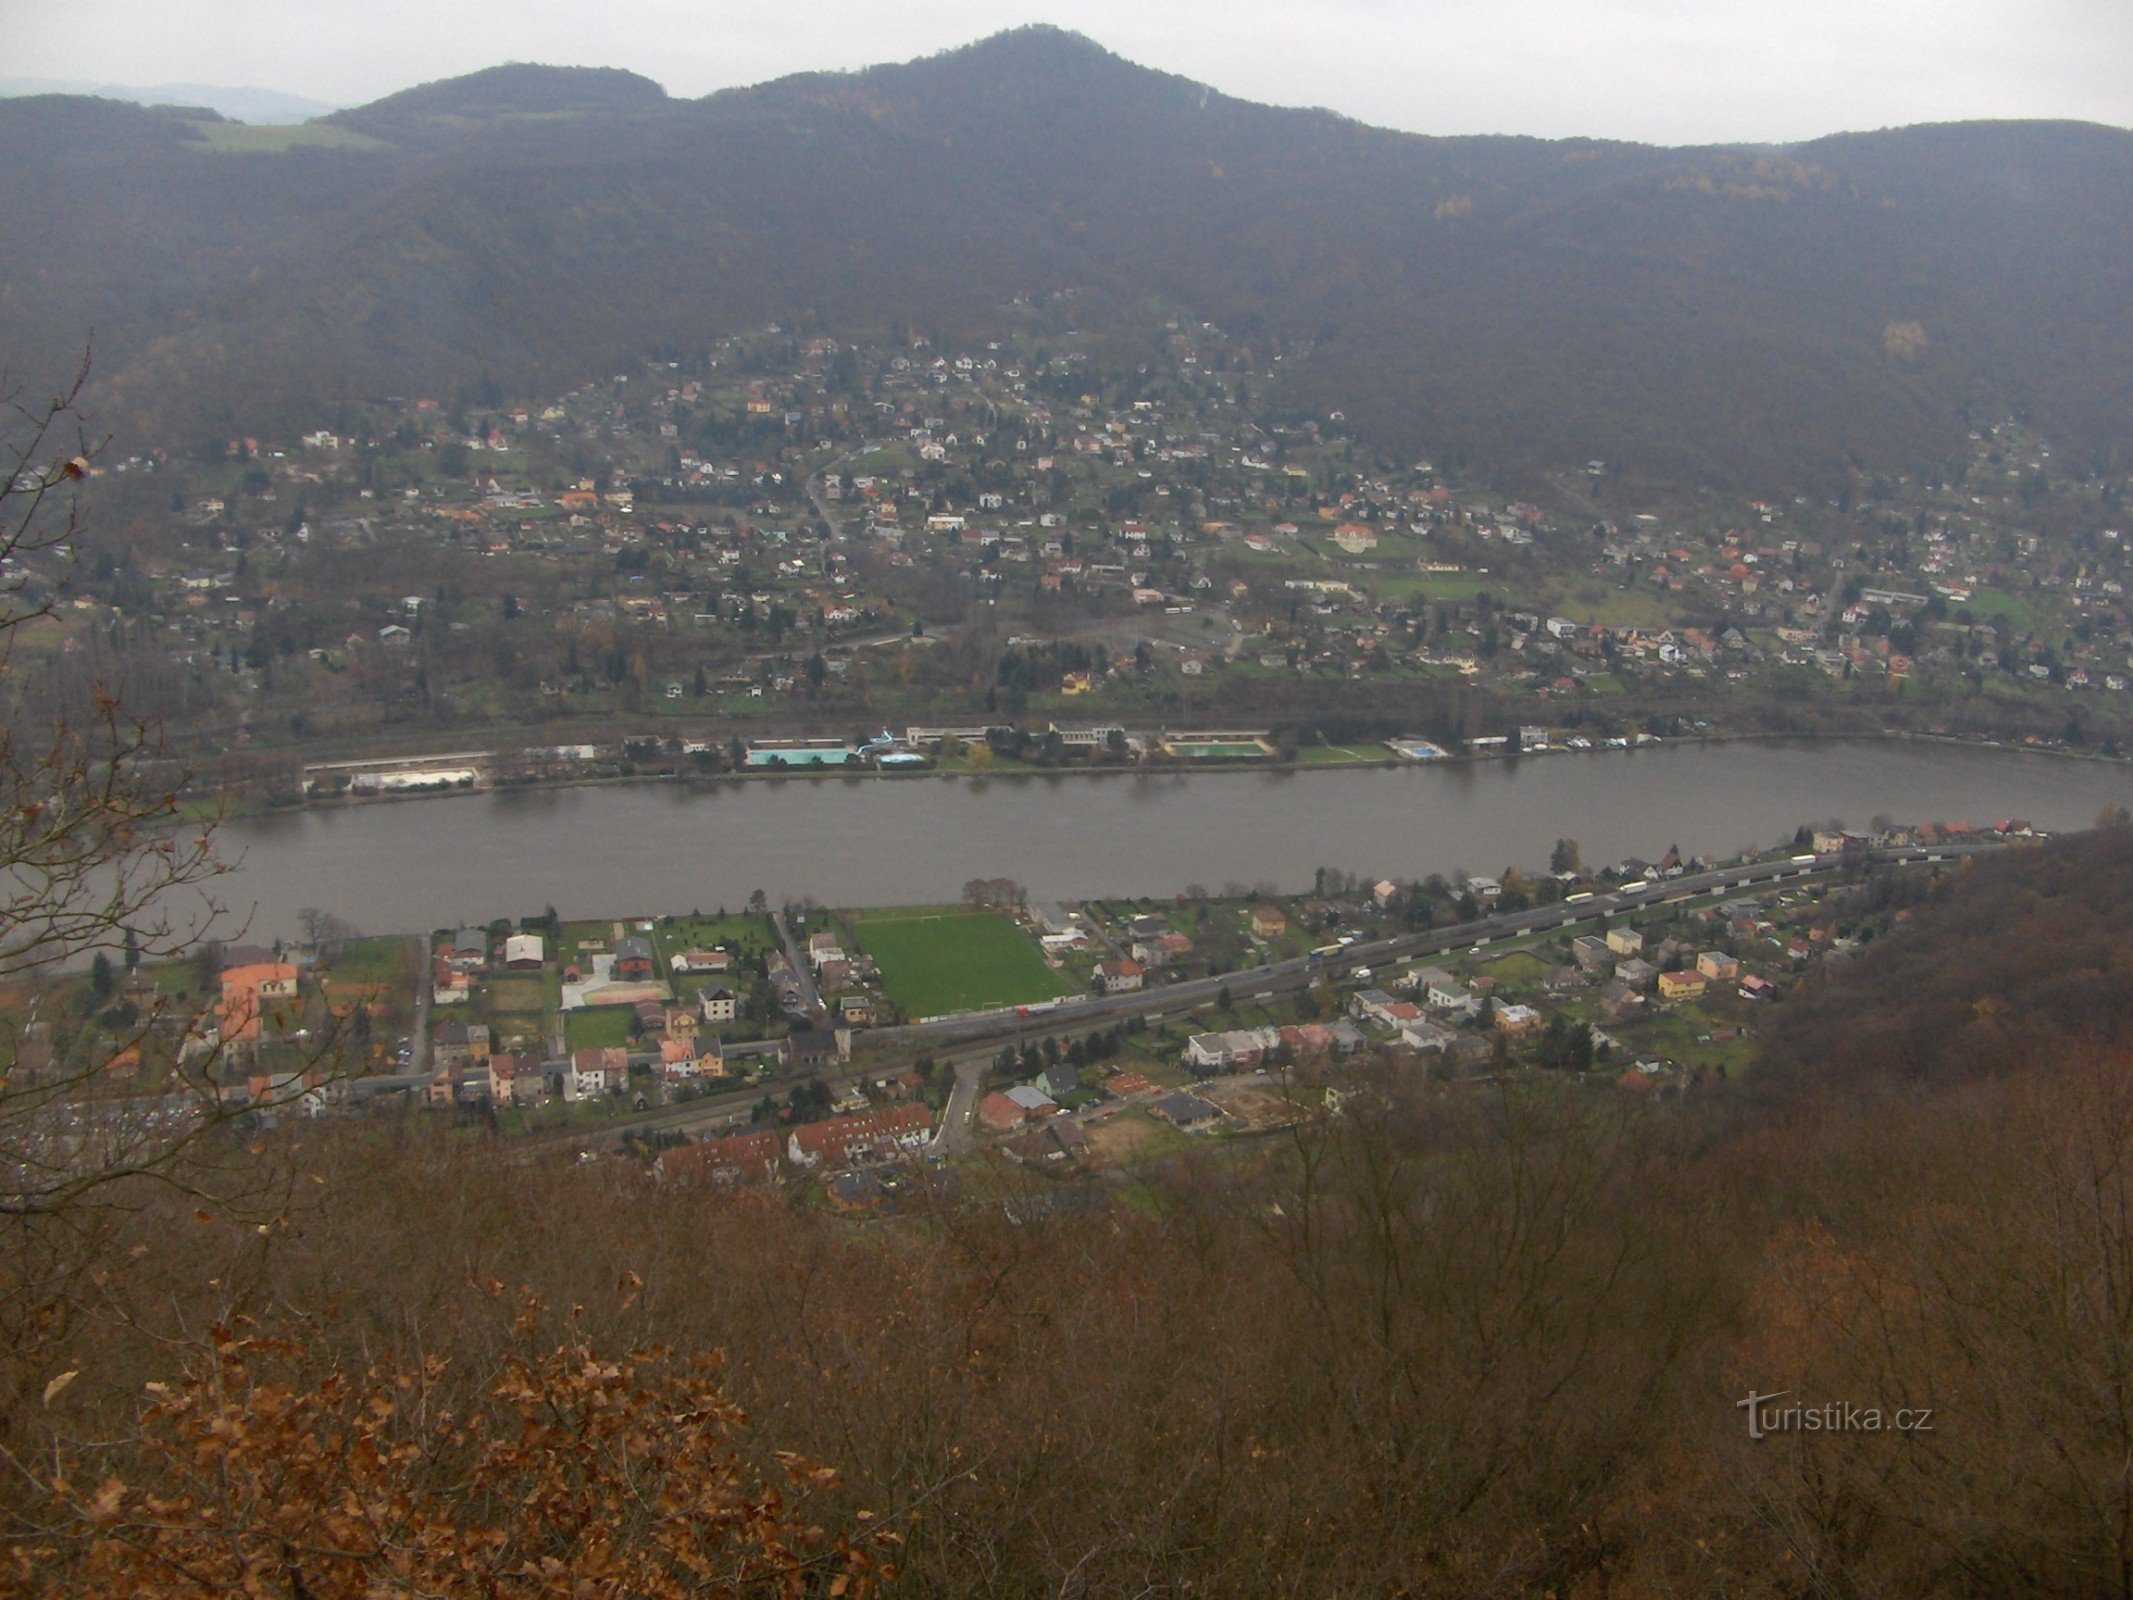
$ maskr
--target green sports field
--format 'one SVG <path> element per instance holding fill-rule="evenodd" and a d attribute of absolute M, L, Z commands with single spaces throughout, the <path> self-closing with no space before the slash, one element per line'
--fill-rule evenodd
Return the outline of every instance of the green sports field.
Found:
<path fill-rule="evenodd" d="M 1007 915 L 945 911 L 853 916 L 851 923 L 859 948 L 877 962 L 887 994 L 913 1018 L 1043 1000 L 1072 991 L 1070 983 L 1048 968 L 1027 934 Z"/>

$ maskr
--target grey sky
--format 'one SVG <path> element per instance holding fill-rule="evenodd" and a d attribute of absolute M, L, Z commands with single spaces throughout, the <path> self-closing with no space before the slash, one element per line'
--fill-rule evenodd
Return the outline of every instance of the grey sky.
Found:
<path fill-rule="evenodd" d="M 1071 0 L 1002 4 L 965 0 L 263 0 L 0 0 L 0 34 L 15 74 L 145 83 L 179 80 L 276 88 L 343 104 L 510 59 L 631 67 L 688 96 L 806 69 L 854 67 L 930 53 L 1030 20 L 1075 28 L 1121 54 L 1253 100 L 1326 106 L 1376 124 L 1434 133 L 1588 134 L 1671 142 L 1797 139 L 1841 129 L 1976 117 L 2059 116 L 2133 125 L 2133 4 L 2126 0 Z"/>

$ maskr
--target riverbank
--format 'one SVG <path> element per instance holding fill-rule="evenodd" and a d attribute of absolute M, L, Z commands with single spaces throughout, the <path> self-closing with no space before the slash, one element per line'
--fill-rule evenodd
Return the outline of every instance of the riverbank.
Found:
<path fill-rule="evenodd" d="M 310 795 L 292 803 L 236 802 L 217 813 L 214 801 L 202 797 L 187 801 L 188 815 L 204 820 L 234 820 L 447 799 L 666 785 L 695 789 L 741 784 L 909 782 L 1035 778 L 1114 779 L 1153 776 L 1238 777 L 1449 768 L 1572 758 L 1600 758 L 1644 751 L 1736 745 L 1920 744 L 2048 757 L 2133 768 L 2133 758 L 2047 743 L 2013 743 L 2005 740 L 1909 730 L 1809 733 L 1706 731 L 1658 738 L 1615 748 L 1468 751 L 1420 761 L 1395 754 L 1327 760 L 1301 759 L 1306 747 L 1292 760 L 1191 760 L 1162 757 L 1125 764 L 1041 764 L 1000 757 L 983 767 L 954 762 L 918 768 L 745 769 L 703 773 L 668 769 L 651 772 L 568 774 L 534 781 L 358 794 Z"/>

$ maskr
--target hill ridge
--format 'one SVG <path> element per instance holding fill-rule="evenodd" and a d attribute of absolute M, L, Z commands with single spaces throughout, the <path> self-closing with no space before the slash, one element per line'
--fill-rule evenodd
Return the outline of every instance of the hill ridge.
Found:
<path fill-rule="evenodd" d="M 20 369 L 70 368 L 92 326 L 99 338 L 98 406 L 118 424 L 164 441 L 213 428 L 325 422 L 341 400 L 375 392 L 448 391 L 483 374 L 531 393 L 664 343 L 785 319 L 865 334 L 908 323 L 971 338 L 997 328 L 1012 300 L 1075 291 L 1084 325 L 1123 351 L 1146 343 L 1159 305 L 1308 343 L 1287 398 L 1305 409 L 1341 409 L 1386 449 L 1462 453 L 1520 482 L 1594 457 L 1674 481 L 1784 485 L 1865 464 L 1904 472 L 1947 457 L 1977 411 L 2025 410 L 2079 462 L 2133 454 L 2133 260 L 2115 242 L 2133 235 L 2133 133 L 2078 122 L 1964 123 L 1834 135 L 1792 146 L 1699 146 L 1396 133 L 1324 112 L 1260 106 L 1120 58 L 1084 36 L 1036 25 L 911 62 L 783 78 L 690 101 L 623 70 L 506 66 L 404 91 L 330 118 L 390 147 L 215 156 L 182 117 L 111 105 L 0 101 L 0 129 L 20 156 L 0 177 L 0 333 Z"/>

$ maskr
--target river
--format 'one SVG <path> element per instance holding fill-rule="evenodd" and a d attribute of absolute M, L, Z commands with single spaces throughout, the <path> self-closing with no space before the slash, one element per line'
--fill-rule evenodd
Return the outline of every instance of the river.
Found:
<path fill-rule="evenodd" d="M 1577 838 L 1588 865 L 1665 852 L 1726 854 L 1787 839 L 1800 823 L 2026 818 L 2044 829 L 2084 828 L 2103 804 L 2133 806 L 2133 767 L 2005 750 L 1903 740 L 1701 744 L 1396 768 L 886 780 L 830 777 L 718 783 L 660 782 L 469 795 L 251 817 L 225 826 L 221 846 L 238 864 L 216 887 L 230 921 L 253 939 L 294 936 L 301 907 L 319 907 L 366 931 L 412 931 L 558 909 L 571 917 L 739 908 L 753 890 L 847 906 L 952 901 L 972 876 L 1011 876 L 1039 899 L 1175 893 L 1192 884 L 1307 888 L 1318 865 L 1399 878 L 1544 866 L 1557 837 Z"/>

